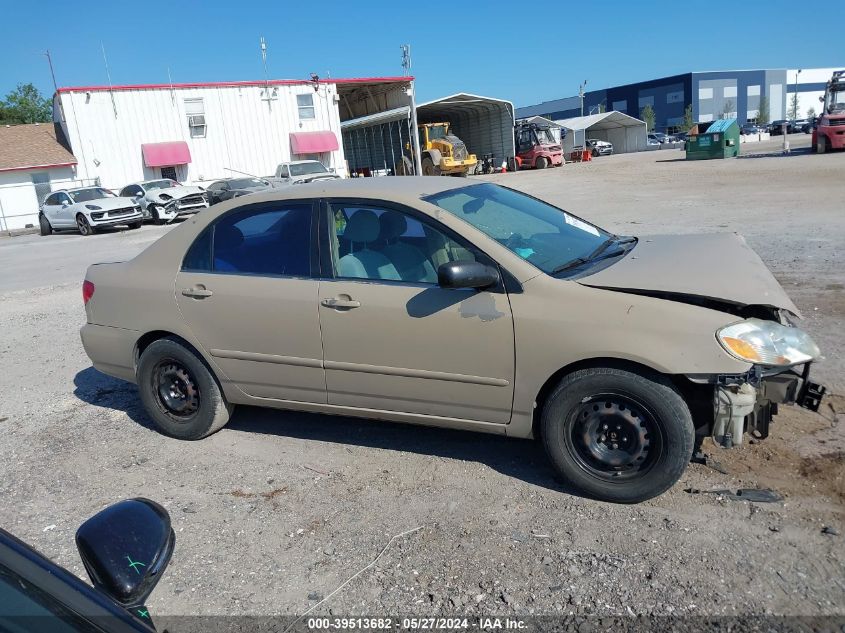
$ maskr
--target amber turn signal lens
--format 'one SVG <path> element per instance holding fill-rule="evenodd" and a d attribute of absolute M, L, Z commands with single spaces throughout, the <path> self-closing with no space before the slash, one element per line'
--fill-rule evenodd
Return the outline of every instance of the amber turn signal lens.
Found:
<path fill-rule="evenodd" d="M 726 347 L 738 357 L 754 362 L 759 362 L 761 359 L 759 352 L 751 345 L 747 342 L 737 338 L 725 336 L 721 339 Z"/>

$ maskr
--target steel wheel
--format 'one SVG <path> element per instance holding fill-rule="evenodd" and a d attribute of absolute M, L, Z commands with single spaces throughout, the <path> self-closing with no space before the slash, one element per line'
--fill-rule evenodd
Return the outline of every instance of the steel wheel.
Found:
<path fill-rule="evenodd" d="M 163 413 L 177 421 L 186 421 L 193 417 L 199 409 L 200 399 L 200 392 L 197 382 L 188 369 L 181 362 L 171 359 L 164 359 L 158 363 L 152 373 L 153 389 L 157 404 Z"/>
<path fill-rule="evenodd" d="M 81 235 L 85 236 L 92 235 L 93 231 L 86 217 L 82 214 L 77 214 L 77 226 L 79 231 Z"/>
<path fill-rule="evenodd" d="M 654 416 L 646 407 L 630 398 L 617 394 L 599 394 L 583 400 L 572 412 L 572 423 L 569 427 L 570 431 L 565 438 L 567 448 L 579 466 L 592 476 L 611 482 L 619 482 L 644 477 L 659 458 L 663 448 L 663 433 Z"/>

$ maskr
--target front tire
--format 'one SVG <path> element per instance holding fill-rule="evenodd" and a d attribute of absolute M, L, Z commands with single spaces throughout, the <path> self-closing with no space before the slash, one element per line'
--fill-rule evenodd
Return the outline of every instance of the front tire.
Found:
<path fill-rule="evenodd" d="M 161 225 L 165 224 L 165 219 L 161 217 L 160 212 L 160 208 L 156 205 L 150 205 L 149 209 L 153 222 L 157 225 Z"/>
<path fill-rule="evenodd" d="M 77 225 L 79 232 L 82 236 L 89 236 L 93 234 L 94 230 L 88 221 L 84 214 L 78 214 L 76 219 Z"/>
<path fill-rule="evenodd" d="M 128 227 L 131 230 L 139 229 L 142 225 L 142 221 L 137 221 L 129 224 Z"/>
<path fill-rule="evenodd" d="M 557 473 L 581 492 L 601 500 L 619 503 L 637 503 L 660 495 L 678 481 L 692 456 L 695 432 L 690 411 L 680 394 L 667 379 L 657 374 L 641 374 L 614 368 L 593 368 L 576 371 L 564 377 L 545 403 L 541 419 L 542 438 L 547 453 Z"/>
<path fill-rule="evenodd" d="M 159 431 L 168 436 L 186 440 L 197 440 L 208 436 L 222 428 L 229 420 L 235 407 L 227 403 L 215 378 L 207 366 L 191 349 L 175 338 L 164 338 L 151 343 L 140 356 L 137 373 L 137 379 L 142 402 Z"/>
<path fill-rule="evenodd" d="M 48 219 L 41 213 L 39 216 L 39 227 L 41 236 L 47 236 L 52 234 L 53 230 L 51 225 Z"/>
<path fill-rule="evenodd" d="M 544 169 L 548 166 L 548 162 L 547 158 L 541 156 L 541 157 L 536 158 L 535 163 L 535 168 L 538 169 Z"/>
<path fill-rule="evenodd" d="M 424 176 L 441 176 L 441 171 L 439 166 L 435 166 L 433 160 L 427 156 L 423 158 L 421 165 L 422 171 Z"/>

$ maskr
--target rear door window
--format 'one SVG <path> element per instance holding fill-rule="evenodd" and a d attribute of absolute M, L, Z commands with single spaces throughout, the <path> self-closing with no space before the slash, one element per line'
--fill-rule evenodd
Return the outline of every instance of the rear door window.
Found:
<path fill-rule="evenodd" d="M 312 204 L 307 201 L 292 203 L 273 203 L 238 210 L 222 217 L 200 234 L 184 257 L 182 269 L 186 271 L 277 276 L 309 277 L 311 272 L 311 238 Z"/>

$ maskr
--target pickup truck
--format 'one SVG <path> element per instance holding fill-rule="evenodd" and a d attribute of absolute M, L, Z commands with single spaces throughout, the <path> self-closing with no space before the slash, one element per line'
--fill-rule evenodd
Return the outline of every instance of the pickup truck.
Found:
<path fill-rule="evenodd" d="M 325 167 L 321 162 L 314 160 L 295 161 L 285 162 L 278 165 L 275 173 L 273 179 L 280 182 L 290 184 L 299 184 L 318 180 L 335 179 L 340 179 L 341 176 Z"/>

